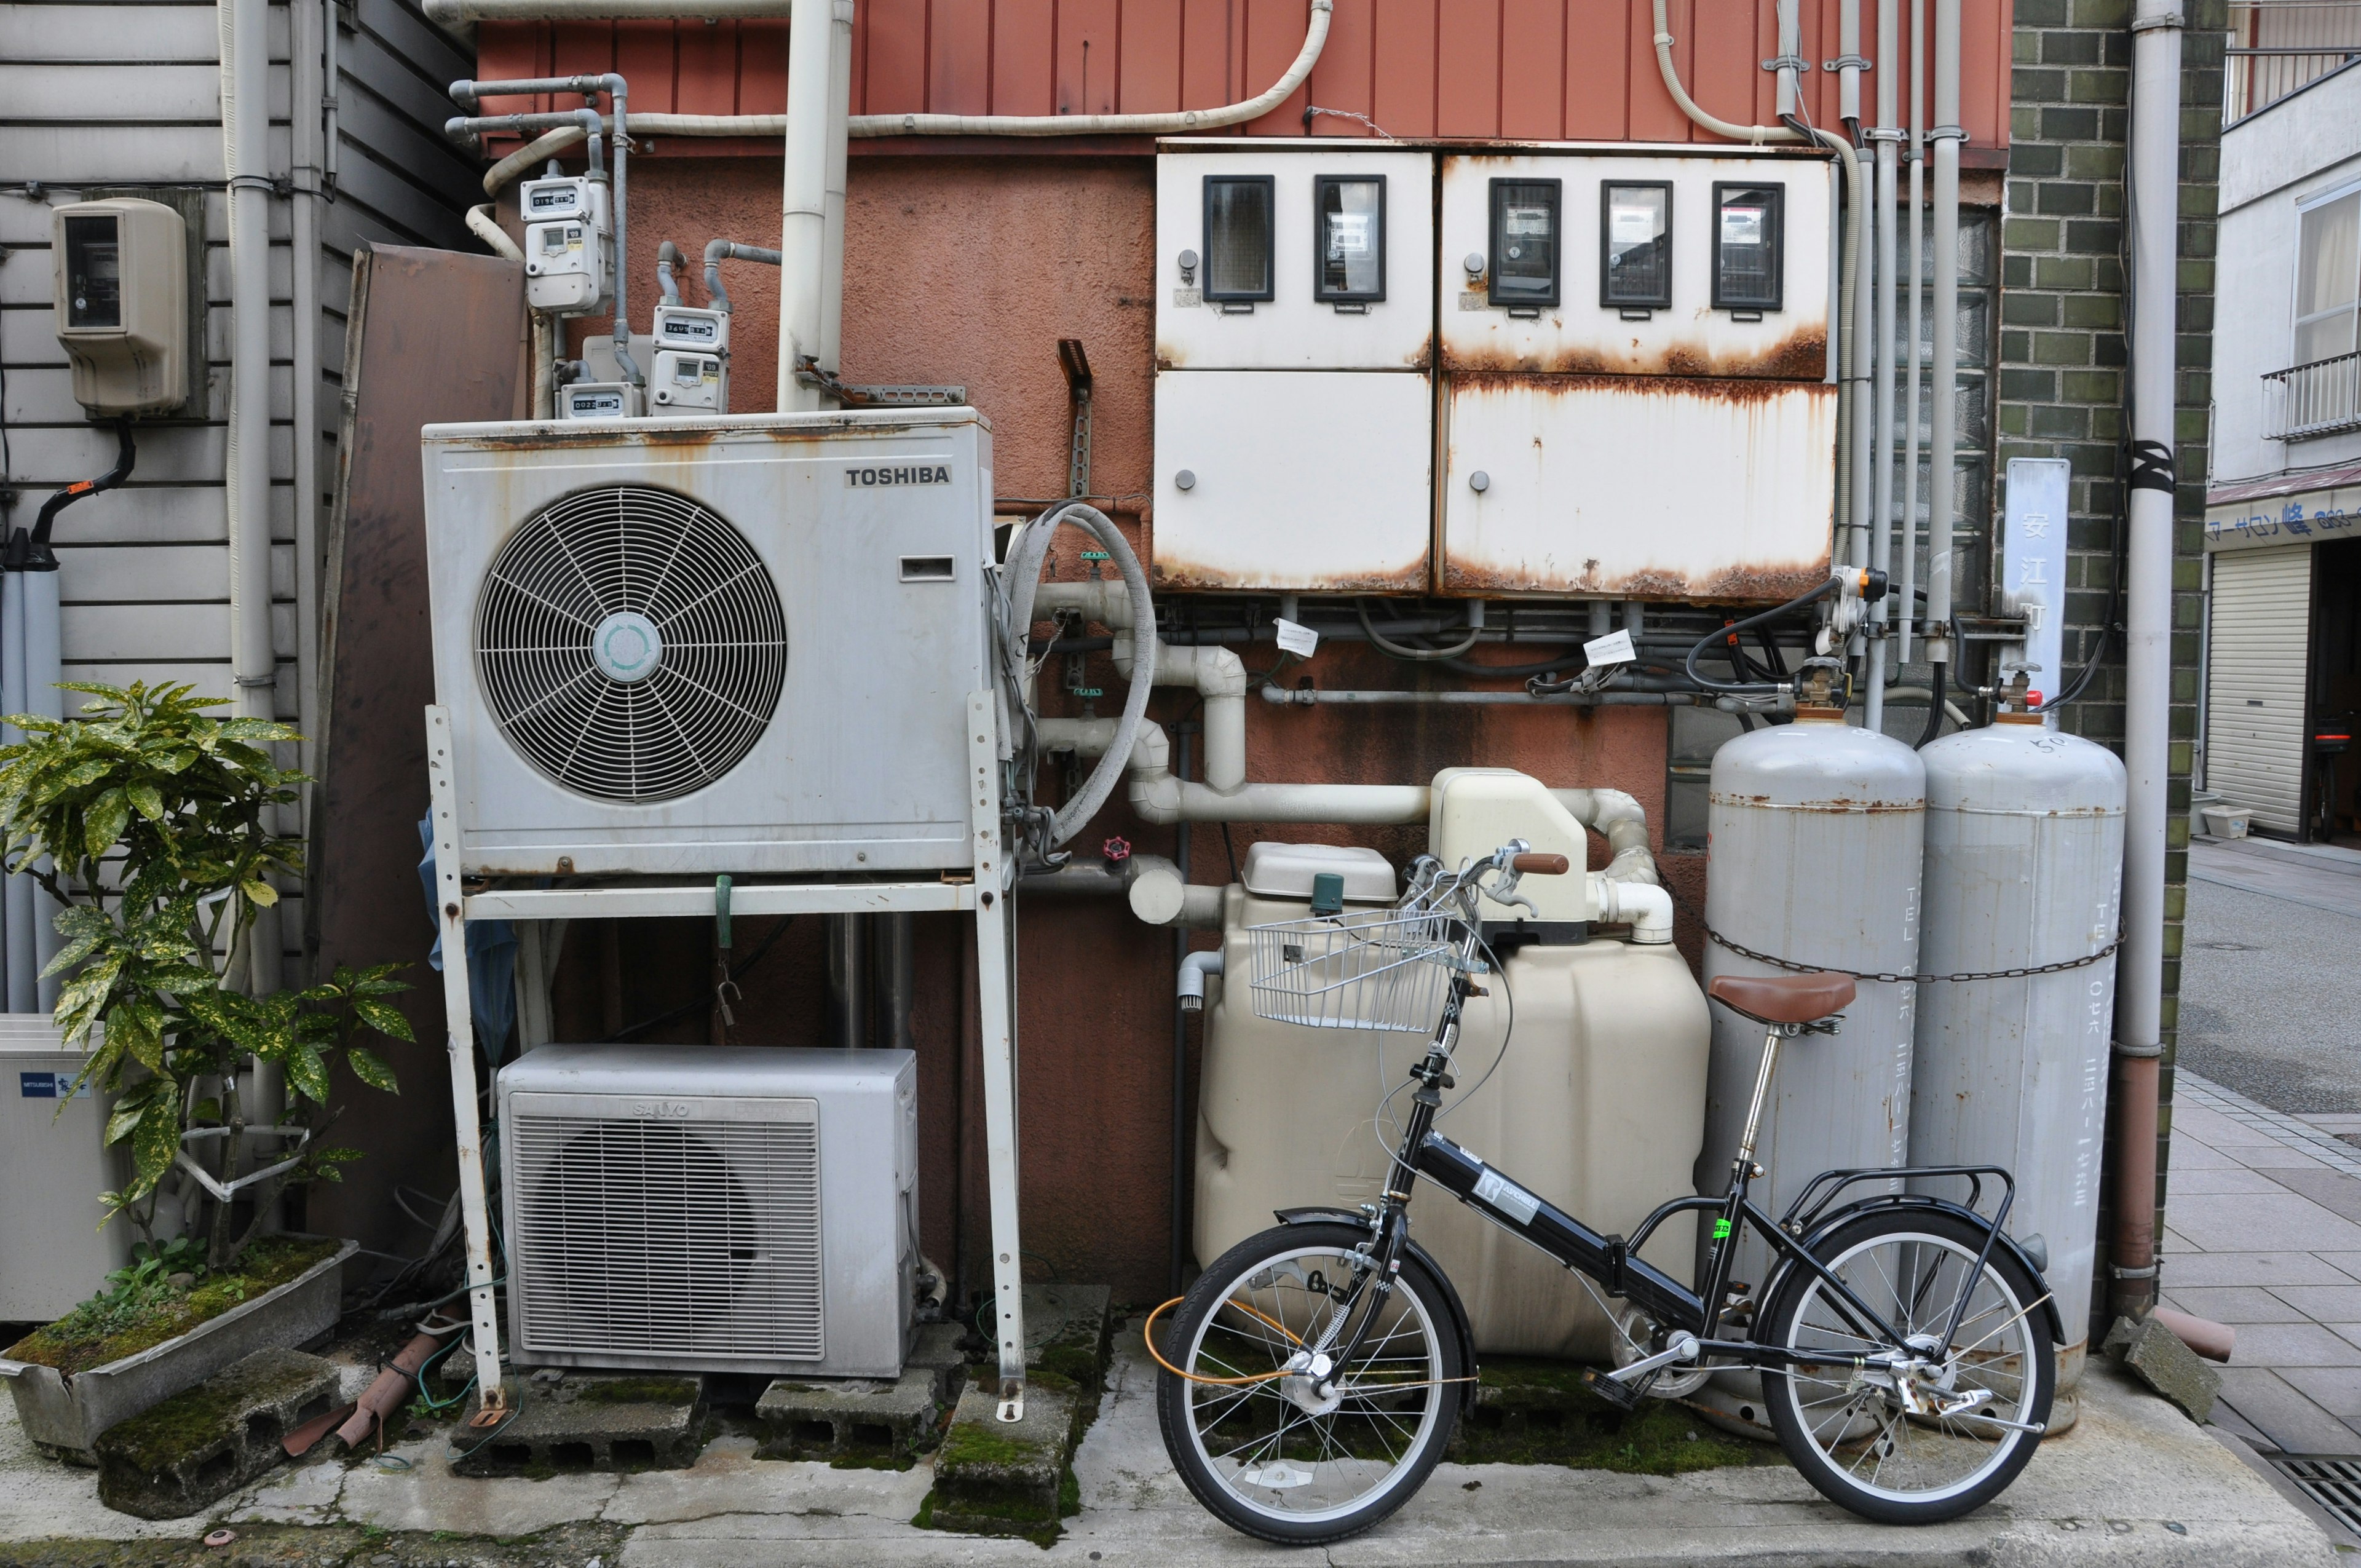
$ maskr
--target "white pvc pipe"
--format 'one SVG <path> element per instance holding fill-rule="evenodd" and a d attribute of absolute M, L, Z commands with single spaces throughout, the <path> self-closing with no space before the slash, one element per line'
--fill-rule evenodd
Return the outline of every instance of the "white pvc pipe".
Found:
<path fill-rule="evenodd" d="M 1960 125 L 1960 0 L 1935 0 L 1934 148 L 1930 392 L 1929 556 L 1925 636 L 1928 659 L 1939 667 L 1954 657 L 1949 627 L 1957 501 L 1954 466 L 1957 410 L 1959 154 L 1964 133 Z"/>
<path fill-rule="evenodd" d="M 1613 881 L 1603 873 L 1588 873 L 1592 900 L 1598 920 L 1611 924 L 1631 924 L 1634 944 L 1661 946 L 1673 940 L 1673 907 L 1669 892 L 1660 885 Z"/>
<path fill-rule="evenodd" d="M 483 176 L 482 186 L 488 195 L 496 196 L 509 182 L 533 170 L 563 149 L 585 139 L 587 130 L 577 123 L 555 126 L 491 166 Z M 635 124 L 643 124 L 646 117 L 642 115 Z"/>
<path fill-rule="evenodd" d="M 1202 1012 L 1205 1000 L 1205 981 L 1208 976 L 1220 977 L 1224 973 L 1224 952 L 1217 948 L 1191 952 L 1181 960 L 1176 979 L 1176 992 L 1180 1008 L 1184 1012 Z"/>
<path fill-rule="evenodd" d="M 565 21 L 686 18 L 705 20 L 777 17 L 790 14 L 787 0 L 425 0 L 423 9 L 429 19 L 448 26 L 478 21 Z"/>
<path fill-rule="evenodd" d="M 508 259 L 522 262 L 524 258 L 522 250 L 493 218 L 493 207 L 489 203 L 469 208 L 466 215 L 466 222 L 469 230 L 497 255 Z"/>
<path fill-rule="evenodd" d="M 1893 574 L 1894 359 L 1896 321 L 1898 118 L 1896 71 L 1898 58 L 1899 0 L 1878 0 L 1878 55 L 1874 72 L 1876 101 L 1875 182 L 1876 318 L 1872 474 L 1873 479 L 1872 565 Z M 1882 734 L 1888 662 L 1887 629 L 1892 599 L 1891 594 L 1879 599 L 1872 611 L 1864 727 Z"/>
<path fill-rule="evenodd" d="M 831 375 L 840 372 L 848 172 L 848 117 L 850 110 L 854 0 L 831 0 L 832 36 L 831 66 L 826 143 L 826 169 L 820 310 L 817 354 L 819 369 Z"/>
<path fill-rule="evenodd" d="M 1675 40 L 1669 29 L 1666 0 L 1653 0 L 1653 49 L 1666 89 L 1685 115 L 1700 126 L 1724 137 L 1757 145 L 1802 141 L 1800 133 L 1783 125 L 1770 126 L 1738 125 L 1713 115 L 1697 105 L 1680 82 L 1671 53 Z M 1782 0 L 1778 7 L 1779 46 L 1783 59 L 1795 57 L 1799 32 L 1795 20 L 1795 0 Z M 1798 99 L 1797 73 L 1792 65 L 1783 65 L 1777 72 L 1777 113 L 1783 117 L 1794 114 Z"/>
<path fill-rule="evenodd" d="M 790 23 L 783 188 L 781 306 L 775 408 L 782 412 L 817 410 L 822 406 L 818 390 L 800 380 L 799 373 L 818 360 L 823 311 L 829 137 L 827 115 L 833 86 L 834 0 L 795 0 Z"/>
<path fill-rule="evenodd" d="M 5 891 L 5 982 L 7 1012 L 32 1013 L 38 1004 L 34 977 L 38 969 L 34 948 L 34 897 L 38 888 L 29 875 L 21 873 L 7 877 Z M 0 572 L 0 708 L 12 715 L 27 711 L 24 642 L 26 572 Z M 24 731 L 13 726 L 0 726 L 0 744 L 19 745 L 27 739 Z"/>
<path fill-rule="evenodd" d="M 1905 433 L 1901 589 L 1899 595 L 1901 627 L 1897 663 L 1908 663 L 1912 649 L 1912 630 L 1918 615 L 1916 598 L 1921 356 L 1925 226 L 1924 196 L 1926 135 L 1926 0 L 1911 0 L 1909 159 L 1906 368 L 1905 379 Z"/>

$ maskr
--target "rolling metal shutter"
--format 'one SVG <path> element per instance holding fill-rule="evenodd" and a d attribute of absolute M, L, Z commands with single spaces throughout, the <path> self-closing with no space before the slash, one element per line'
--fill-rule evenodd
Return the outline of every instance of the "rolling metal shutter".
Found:
<path fill-rule="evenodd" d="M 2213 555 L 2207 727 L 2207 785 L 2232 804 L 2248 807 L 2255 825 L 2293 835 L 2301 826 L 2312 550 L 2307 545 L 2224 550 Z"/>

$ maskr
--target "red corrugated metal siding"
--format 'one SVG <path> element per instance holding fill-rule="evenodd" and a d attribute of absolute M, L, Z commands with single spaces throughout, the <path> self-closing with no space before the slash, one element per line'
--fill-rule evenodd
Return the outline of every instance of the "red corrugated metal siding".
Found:
<path fill-rule="evenodd" d="M 1309 11 L 1305 0 L 859 0 L 854 80 L 855 113 L 1062 114 L 1156 112 L 1224 104 L 1258 93 L 1278 78 L 1300 49 Z M 1306 104 L 1361 115 L 1395 137 L 1704 141 L 1664 93 L 1653 55 L 1650 0 L 1337 0 L 1329 39 L 1306 91 L 1233 135 L 1302 136 Z M 617 70 L 631 81 L 633 108 L 650 112 L 781 113 L 785 104 L 785 23 L 686 21 L 480 25 L 479 69 L 483 77 Z M 1703 106 L 1730 119 L 1769 119 L 1774 85 L 1760 62 L 1774 52 L 1774 0 L 1752 0 L 1747 13 L 1708 10 L 1699 33 L 1697 0 L 1668 0 L 1682 79 Z M 2012 0 L 1963 0 L 1962 101 L 1969 163 L 1987 162 L 2006 143 Z M 1838 0 L 1802 0 L 1806 53 L 1815 65 L 1838 55 Z M 1808 111 L 1822 125 L 1837 123 L 1837 77 L 1816 69 L 1806 80 Z M 1322 136 L 1374 136 L 1359 120 L 1323 115 L 1311 128 Z M 1862 0 L 1863 54 L 1875 57 L 1875 5 Z M 752 144 L 673 144 L 665 151 L 768 150 Z M 488 104 L 488 113 L 531 106 L 512 100 Z M 1862 103 L 1874 106 L 1873 79 L 1863 77 Z"/>

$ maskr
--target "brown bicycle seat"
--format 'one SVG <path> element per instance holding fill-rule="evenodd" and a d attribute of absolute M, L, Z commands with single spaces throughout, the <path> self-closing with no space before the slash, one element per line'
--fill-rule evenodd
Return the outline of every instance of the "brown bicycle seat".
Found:
<path fill-rule="evenodd" d="M 1856 997 L 1855 981 L 1844 975 L 1826 971 L 1773 978 L 1725 975 L 1710 981 L 1709 995 L 1743 1015 L 1765 1024 L 1808 1024 L 1844 1010 Z"/>

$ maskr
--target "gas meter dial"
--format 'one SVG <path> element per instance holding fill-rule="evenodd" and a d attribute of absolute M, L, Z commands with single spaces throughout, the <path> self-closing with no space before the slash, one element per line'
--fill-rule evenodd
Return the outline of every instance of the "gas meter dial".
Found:
<path fill-rule="evenodd" d="M 178 407 L 188 399 L 188 265 L 186 225 L 177 210 L 158 203 L 126 197 L 70 203 L 54 209 L 52 222 L 54 330 L 71 362 L 73 395 L 93 416 L 152 412 Z"/>

